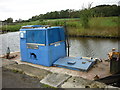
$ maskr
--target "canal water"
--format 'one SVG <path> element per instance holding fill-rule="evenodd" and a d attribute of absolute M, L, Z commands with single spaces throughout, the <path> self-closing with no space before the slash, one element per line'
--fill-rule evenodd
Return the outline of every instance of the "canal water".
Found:
<path fill-rule="evenodd" d="M 0 47 L 0 55 L 5 54 L 8 46 L 9 48 L 10 46 L 10 50 L 11 52 L 20 51 L 19 46 L 20 41 L 19 36 L 19 32 L 9 32 L 11 33 L 1 34 L 0 37 L 0 44 L 1 42 Z"/>
<path fill-rule="evenodd" d="M 118 49 L 118 41 L 117 39 L 113 39 L 97 38 L 85 38 L 75 37 L 73 38 L 69 38 L 70 48 L 70 56 L 85 56 L 83 57 L 87 56 L 91 57 L 96 58 L 106 59 L 107 57 L 108 52 L 110 52 L 112 48 L 114 48 Z M 6 52 L 7 47 L 9 46 L 11 51 L 11 52 L 20 51 L 19 46 L 20 48 L 19 43 L 20 43 L 19 36 L 19 32 L 12 32 L 5 34 L 1 34 L 0 37 L 0 43 L 3 43 L 1 44 L 0 45 L 0 55 L 5 54 Z"/>
<path fill-rule="evenodd" d="M 98 38 L 84 38 L 76 37 L 78 38 L 74 37 L 76 38 L 71 38 L 69 39 L 70 47 L 70 55 L 75 56 L 82 56 L 86 57 L 86 56 L 95 58 L 106 59 L 108 58 L 107 54 L 111 51 L 112 48 L 114 48 L 118 49 L 119 41 L 116 39 L 112 39 Z"/>

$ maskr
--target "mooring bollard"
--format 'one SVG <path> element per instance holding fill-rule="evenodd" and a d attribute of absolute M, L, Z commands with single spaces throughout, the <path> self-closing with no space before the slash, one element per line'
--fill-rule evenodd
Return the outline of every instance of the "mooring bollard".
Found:
<path fill-rule="evenodd" d="M 6 59 L 9 59 L 10 52 L 10 48 L 8 46 L 7 48 L 6 55 Z"/>
<path fill-rule="evenodd" d="M 111 50 L 113 51 L 108 54 L 109 55 L 110 63 L 110 73 L 115 74 L 120 72 L 120 67 L 119 69 L 120 63 L 120 52 L 116 51 L 116 49 L 114 48 Z"/>

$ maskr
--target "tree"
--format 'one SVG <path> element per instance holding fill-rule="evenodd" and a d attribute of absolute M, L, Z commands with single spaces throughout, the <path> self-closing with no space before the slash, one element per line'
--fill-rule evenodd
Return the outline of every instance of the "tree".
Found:
<path fill-rule="evenodd" d="M 20 19 L 14 21 L 17 23 L 23 22 L 23 20 L 19 18 Z"/>
<path fill-rule="evenodd" d="M 84 9 L 80 11 L 80 16 L 83 29 L 84 28 L 89 28 L 89 20 L 92 15 L 91 14 L 91 10 L 90 9 L 92 5 L 92 4 L 91 2 L 88 6 L 88 8 L 82 8 Z"/>
<path fill-rule="evenodd" d="M 58 11 L 47 12 L 46 14 L 42 14 L 34 16 L 28 20 L 26 21 L 33 21 L 47 19 L 54 19 L 69 18 L 78 18 L 80 17 L 82 21 L 83 21 L 82 26 L 86 28 L 90 26 L 88 24 L 90 17 L 94 16 L 92 17 L 104 17 L 117 16 L 119 15 L 119 11 L 118 11 L 120 8 L 120 6 L 114 5 L 99 5 L 95 7 L 91 8 L 92 4 L 93 3 L 89 3 L 87 8 L 86 8 L 83 6 L 82 10 L 79 10 L 69 9 Z"/>
<path fill-rule="evenodd" d="M 7 18 L 7 20 L 3 21 L 9 23 L 13 23 L 13 18 Z"/>
<path fill-rule="evenodd" d="M 86 9 L 84 10 L 82 11 L 84 12 L 81 11 L 80 19 L 82 24 L 83 29 L 84 28 L 88 28 L 89 26 L 88 22 L 89 24 L 89 17 L 88 10 Z"/>

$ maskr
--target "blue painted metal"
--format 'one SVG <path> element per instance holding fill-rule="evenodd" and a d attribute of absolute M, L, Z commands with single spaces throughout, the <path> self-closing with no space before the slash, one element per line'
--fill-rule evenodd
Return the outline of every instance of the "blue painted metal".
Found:
<path fill-rule="evenodd" d="M 21 61 L 30 62 L 30 63 L 42 65 L 47 66 L 52 66 L 53 63 L 57 60 L 62 57 L 65 57 L 66 56 L 65 37 L 64 32 L 64 28 L 62 27 L 48 27 L 40 25 L 26 25 L 28 26 L 23 26 L 21 30 L 20 28 L 20 45 L 21 57 Z"/>
<path fill-rule="evenodd" d="M 21 61 L 29 62 L 35 64 L 37 64 L 45 66 L 52 66 L 52 65 L 60 67 L 64 67 L 69 69 L 78 70 L 82 70 L 87 71 L 95 64 L 95 60 L 94 59 L 79 57 L 67 57 L 66 52 L 66 46 L 65 37 L 64 28 L 62 27 L 49 27 L 41 25 L 26 25 L 28 26 L 23 26 L 20 30 L 20 45 L 21 57 Z"/>
<path fill-rule="evenodd" d="M 25 25 L 27 26 L 22 26 L 22 28 L 26 28 L 31 27 L 33 28 L 44 27 L 43 25 Z"/>
<path fill-rule="evenodd" d="M 74 70 L 82 71 L 80 70 L 84 71 L 88 71 L 95 63 L 95 60 L 90 58 L 74 57 L 66 57 L 58 59 L 56 62 L 55 61 L 53 65 L 58 67 L 62 67 Z"/>

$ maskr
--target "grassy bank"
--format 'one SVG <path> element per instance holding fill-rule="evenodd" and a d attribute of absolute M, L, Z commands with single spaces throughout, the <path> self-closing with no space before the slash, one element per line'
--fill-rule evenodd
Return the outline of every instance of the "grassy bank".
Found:
<path fill-rule="evenodd" d="M 10 25 L 4 26 L 3 25 L 2 30 L 6 31 L 5 30 L 11 31 L 14 32 L 12 31 L 17 31 L 19 30 L 21 26 L 28 25 L 44 25 L 59 26 L 63 26 L 65 21 L 66 21 L 67 28 L 69 35 L 77 35 L 75 36 L 82 35 L 97 36 L 118 36 L 118 17 L 94 17 L 96 18 L 91 18 L 89 22 L 89 28 L 85 29 L 82 26 L 80 18 L 74 19 L 57 19 L 41 20 L 33 21 L 29 22 L 19 23 L 15 25 Z"/>
<path fill-rule="evenodd" d="M 76 27 L 72 28 L 72 27 L 69 28 L 68 26 L 68 31 L 70 35 L 81 35 L 96 36 L 118 36 L 118 18 L 116 17 L 101 17 L 97 18 L 92 18 L 89 22 L 90 27 L 88 29 L 84 29 L 81 24 L 80 21 L 75 23 Z"/>

